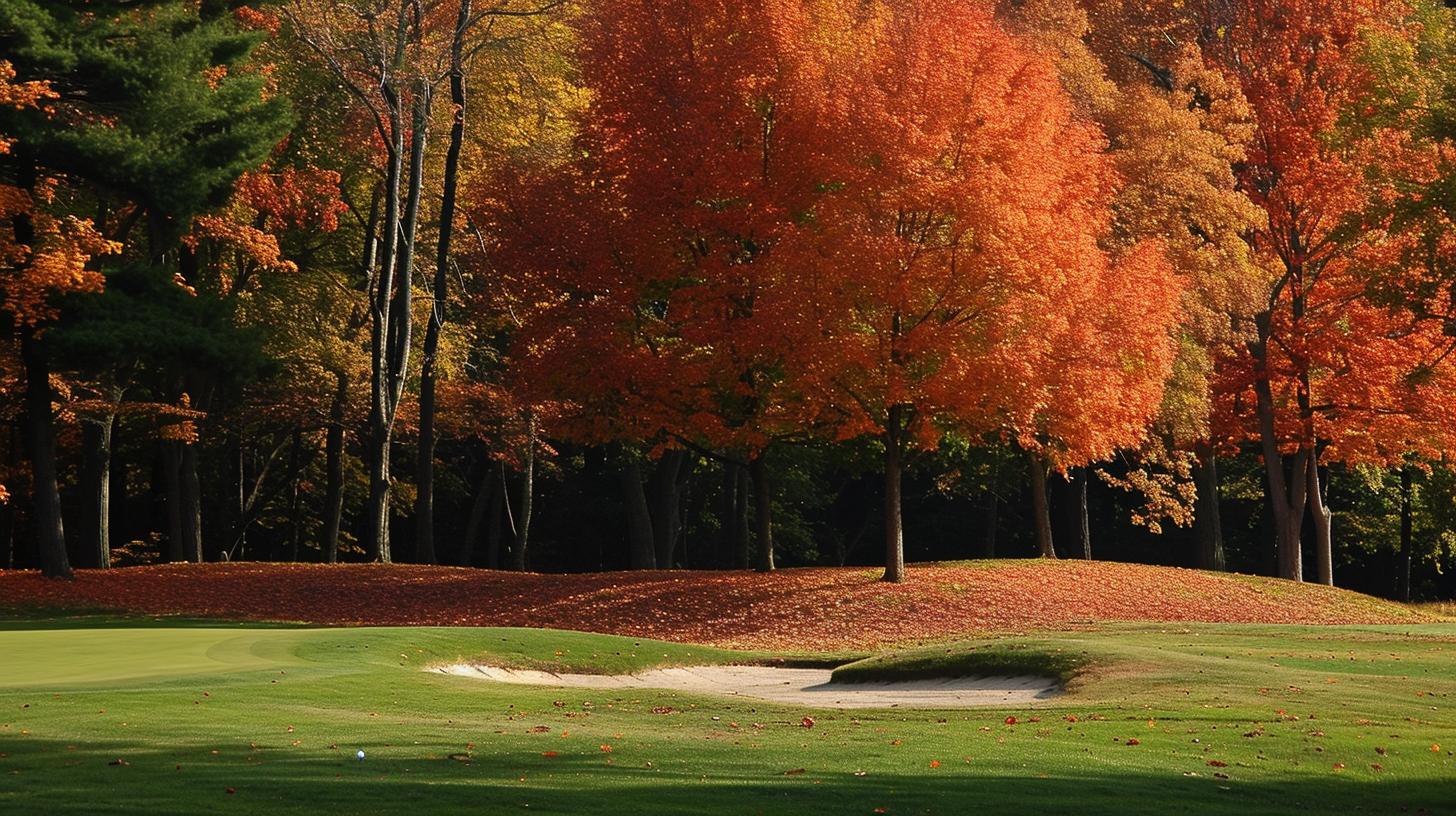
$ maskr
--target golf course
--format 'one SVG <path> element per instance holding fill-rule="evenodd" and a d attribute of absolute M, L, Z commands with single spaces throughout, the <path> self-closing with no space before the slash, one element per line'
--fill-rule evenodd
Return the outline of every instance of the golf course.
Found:
<path fill-rule="evenodd" d="M 164 568 L 82 574 L 61 595 L 29 573 L 0 573 L 0 812 L 57 814 L 511 812 L 552 813 L 1089 813 L 1452 813 L 1456 808 L 1456 623 L 1440 614 L 1321 587 L 1157 568 L 1167 580 L 1146 586 L 1145 609 L 1205 607 L 1209 621 L 1250 611 L 1218 610 L 1207 586 L 1264 586 L 1290 617 L 1324 621 L 1336 610 L 1359 620 L 1338 624 L 1132 620 L 1025 625 L 1039 607 L 1030 598 L 995 612 L 1015 628 L 941 619 L 934 635 L 891 640 L 872 635 L 854 649 L 843 634 L 854 619 L 901 616 L 906 633 L 936 612 L 909 593 L 935 594 L 929 576 L 1000 582 L 1014 569 L 1062 573 L 1120 565 L 971 562 L 913 569 L 897 604 L 884 604 L 866 570 L 789 570 L 776 577 L 793 587 L 831 578 L 857 588 L 816 639 L 814 617 L 801 622 L 799 647 L 738 631 L 708 636 L 728 586 L 703 579 L 680 588 L 679 609 L 699 609 L 699 626 L 671 623 L 700 641 L 611 634 L 613 617 L 599 617 L 593 633 L 559 629 L 525 604 L 477 593 L 459 609 L 473 625 L 342 625 L 335 619 L 304 620 L 325 606 L 362 624 L 369 595 L 351 592 L 349 568 L 196 567 L 188 584 L 238 603 L 263 584 L 294 595 L 294 621 L 198 616 L 182 594 L 170 616 L 128 594 L 124 581 L 181 582 Z M 706 692 L 508 684 L 438 671 L 461 664 L 604 675 L 723 665 L 833 668 L 835 684 L 936 678 L 1030 676 L 1056 679 L 1058 693 L 1010 707 L 839 709 Z M 625 575 L 560 576 L 557 596 L 538 587 L 527 594 L 540 610 L 562 610 L 575 581 L 619 587 L 616 604 L 657 597 Z M 425 593 L 466 580 L 531 582 L 539 576 L 422 569 L 406 583 Z M 765 595 L 752 606 L 759 617 L 777 620 L 794 601 Z M 1093 605 L 1101 591 L 1091 581 L 1049 582 Z M 621 629 L 645 628 L 624 613 Z M 399 606 L 378 611 L 394 623 Z"/>

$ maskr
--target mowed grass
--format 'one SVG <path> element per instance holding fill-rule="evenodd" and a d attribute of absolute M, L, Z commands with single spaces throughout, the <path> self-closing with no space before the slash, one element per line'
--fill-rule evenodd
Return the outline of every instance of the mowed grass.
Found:
<path fill-rule="evenodd" d="M 1022 665 L 1072 666 L 1069 694 L 1036 707 L 1005 710 L 835 712 L 769 705 L 741 699 L 653 691 L 609 692 L 507 686 L 425 672 L 428 665 L 478 658 L 497 663 L 617 672 L 661 665 L 764 660 L 770 656 L 563 631 L 467 628 L 308 628 L 105 618 L 0 620 L 0 813 L 532 813 L 593 814 L 704 813 L 1206 813 L 1456 813 L 1456 626 L 1265 627 L 1240 625 L 1124 625 L 959 643 L 878 657 L 874 673 L 974 670 L 1011 656 Z"/>

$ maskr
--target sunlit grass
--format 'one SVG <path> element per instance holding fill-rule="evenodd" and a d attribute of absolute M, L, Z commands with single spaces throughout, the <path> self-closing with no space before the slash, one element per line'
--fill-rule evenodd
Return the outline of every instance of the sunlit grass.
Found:
<path fill-rule="evenodd" d="M 1194 813 L 1449 812 L 1456 802 L 1450 781 L 1456 770 L 1456 625 L 1331 627 L 1123 625 L 969 641 L 878 658 L 879 671 L 983 670 L 985 656 L 1016 657 L 1024 668 L 1070 660 L 1068 694 L 1029 708 L 946 711 L 833 711 L 774 705 L 738 698 L 645 690 L 596 691 L 508 686 L 428 672 L 428 666 L 472 659 L 559 669 L 629 671 L 656 665 L 761 660 L 768 656 L 654 641 L 545 630 L 450 628 L 275 628 L 99 619 L 0 625 L 0 812 L 56 814 L 514 812 L 578 814 L 711 813 L 961 813 L 971 806 L 988 813 Z"/>

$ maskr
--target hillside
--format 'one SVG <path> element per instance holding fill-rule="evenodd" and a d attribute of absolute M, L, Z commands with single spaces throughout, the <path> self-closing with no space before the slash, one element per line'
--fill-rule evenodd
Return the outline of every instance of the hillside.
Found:
<path fill-rule="evenodd" d="M 234 564 L 175 565 L 80 573 L 74 582 L 49 581 L 32 572 L 0 572 L 0 608 L 64 608 L 341 625 L 447 625 L 549 627 L 743 648 L 802 650 L 852 650 L 994 632 L 1073 627 L 1094 621 L 1144 621 L 1314 624 L 1418 622 L 1432 618 L 1412 608 L 1347 591 L 1268 578 L 1109 562 L 1007 560 L 912 565 L 907 583 L 893 586 L 877 580 L 881 570 L 866 568 L 786 569 L 774 573 L 658 571 L 560 575 L 524 574 L 424 566 Z"/>

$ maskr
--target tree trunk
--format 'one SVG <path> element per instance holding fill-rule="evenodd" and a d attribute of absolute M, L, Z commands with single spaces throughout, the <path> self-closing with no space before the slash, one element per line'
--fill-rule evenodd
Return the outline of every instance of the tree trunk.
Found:
<path fill-rule="evenodd" d="M 181 519 L 184 553 L 186 560 L 195 563 L 203 563 L 202 527 L 202 515 L 200 489 L 200 482 L 197 470 L 198 466 L 197 443 L 182 445 L 179 464 L 179 478 L 181 494 Z"/>
<path fill-rule="evenodd" d="M 980 552 L 981 557 L 987 559 L 995 558 L 999 520 L 999 512 L 1000 500 L 998 495 L 1000 470 L 998 463 L 992 465 L 991 480 L 985 495 L 986 502 L 983 519 L 983 525 L 984 529 Z"/>
<path fill-rule="evenodd" d="M 737 468 L 732 463 L 725 461 L 721 463 L 722 484 L 721 482 L 719 513 L 721 542 L 721 554 L 716 560 L 717 564 L 746 569 L 746 563 L 741 565 L 736 563 L 736 546 Z"/>
<path fill-rule="evenodd" d="M 239 561 L 247 556 L 247 534 L 250 522 L 246 468 L 247 464 L 244 440 L 239 436 L 232 444 L 232 458 L 235 464 L 235 514 L 232 540 L 233 544 L 229 551 L 228 561 L 235 554 Z"/>
<path fill-rule="evenodd" d="M 755 508 L 754 517 L 757 560 L 756 569 L 760 572 L 770 572 L 776 568 L 774 553 L 772 513 L 772 494 L 770 480 L 766 462 L 766 450 L 750 460 L 750 474 L 752 478 Z"/>
<path fill-rule="evenodd" d="M 1057 558 L 1053 540 L 1047 486 L 1049 475 L 1049 468 L 1038 455 L 1030 452 L 1029 456 L 1031 486 L 1033 503 L 1033 511 L 1039 555 L 1044 558 L 1053 559 Z"/>
<path fill-rule="evenodd" d="M 532 517 L 534 486 L 534 465 L 536 441 L 536 422 L 534 412 L 528 411 L 526 415 L 527 429 L 527 439 L 523 459 L 522 487 L 519 510 L 517 514 L 515 544 L 513 550 L 514 570 L 522 572 L 526 571 L 528 539 Z"/>
<path fill-rule="evenodd" d="M 378 229 L 380 195 L 376 195 L 366 227 L 364 268 L 373 288 L 371 295 L 371 394 L 368 444 L 365 453 L 369 471 L 368 517 L 363 542 L 366 551 L 373 560 L 388 562 L 389 555 L 389 457 L 392 416 L 388 390 L 389 362 L 387 339 L 389 332 L 398 229 L 398 204 L 403 128 L 396 105 L 390 106 L 393 137 L 382 196 L 384 201 L 383 230 Z"/>
<path fill-rule="evenodd" d="M 1412 599 L 1411 578 L 1413 551 L 1412 469 L 1410 465 L 1404 465 L 1401 470 L 1401 522 L 1400 547 L 1397 576 L 1397 599 L 1408 604 Z"/>
<path fill-rule="evenodd" d="M 508 498 L 507 489 L 508 485 L 504 463 L 498 461 L 496 487 L 493 493 L 487 533 L 487 568 L 492 570 L 501 569 L 501 551 L 504 529 L 504 517 Z"/>
<path fill-rule="evenodd" d="M 1089 467 L 1076 468 L 1071 487 L 1074 496 L 1073 513 L 1074 528 L 1077 532 L 1080 543 L 1080 554 L 1083 560 L 1093 560 L 1088 507 Z"/>
<path fill-rule="evenodd" d="M 1308 481 L 1307 494 L 1314 525 L 1316 574 L 1316 582 L 1333 587 L 1332 558 L 1332 514 L 1325 502 L 1319 471 L 1318 458 L 1317 454 L 1311 452 L 1306 461 L 1306 474 Z"/>
<path fill-rule="evenodd" d="M 49 378 L 49 358 L 42 341 L 33 330 L 27 330 L 21 338 L 21 354 L 26 376 L 25 397 L 26 435 L 28 452 L 31 462 L 34 525 L 39 566 L 46 577 L 71 579 L 73 575 L 66 546 L 58 481 L 53 413 L 53 394 Z"/>
<path fill-rule="evenodd" d="M 681 500 L 679 514 L 682 521 L 677 537 L 678 562 L 685 569 L 700 569 L 712 566 L 712 555 L 707 548 L 690 546 L 702 542 L 702 521 L 708 516 L 708 507 L 712 497 L 706 478 L 696 478 L 698 459 L 690 455 L 686 463 L 680 470 L 678 492 Z"/>
<path fill-rule="evenodd" d="M 885 427 L 884 496 L 885 571 L 881 579 L 888 582 L 902 582 L 905 578 L 905 570 L 901 498 L 902 460 L 902 435 L 904 428 L 904 406 L 896 405 L 889 409 Z"/>
<path fill-rule="evenodd" d="M 640 463 L 636 451 L 624 451 L 621 472 L 621 486 L 625 503 L 628 527 L 629 565 L 632 570 L 656 569 L 654 540 L 651 517 L 643 486 Z"/>
<path fill-rule="evenodd" d="M 470 510 L 466 527 L 455 560 L 458 566 L 468 567 L 473 565 L 475 549 L 487 517 L 494 493 L 495 484 L 494 479 L 495 472 L 491 461 L 487 458 Z"/>
<path fill-rule="evenodd" d="M 289 527 L 289 562 L 298 563 L 302 533 L 302 515 L 300 511 L 300 484 L 302 472 L 302 431 L 295 426 L 290 443 L 289 470 L 289 505 L 288 509 Z"/>
<path fill-rule="evenodd" d="M 108 569 L 111 565 L 110 538 L 110 507 L 112 438 L 115 415 L 107 412 L 104 416 L 81 418 L 83 464 L 81 484 L 86 513 L 83 541 L 88 554 L 88 565 L 101 569 Z"/>
<path fill-rule="evenodd" d="M 735 466 L 736 478 L 735 504 L 734 513 L 735 554 L 734 558 L 735 568 L 747 570 L 750 566 L 751 556 L 750 529 L 748 515 L 749 510 L 750 478 L 748 469 L 741 466 Z"/>
<path fill-rule="evenodd" d="M 1276 560 L 1279 577 L 1296 581 L 1303 581 L 1302 555 L 1302 529 L 1306 503 L 1304 493 L 1307 482 L 1304 476 L 1308 452 L 1301 450 L 1292 457 L 1290 467 L 1293 477 L 1287 481 L 1287 490 L 1282 490 L 1273 484 L 1273 476 L 1278 473 L 1281 485 L 1285 485 L 1283 456 L 1275 452 L 1272 462 L 1266 458 L 1266 475 L 1270 480 L 1270 489 L 1276 533 Z"/>
<path fill-rule="evenodd" d="M 1226 559 L 1222 534 L 1218 475 L 1216 454 L 1211 445 L 1199 445 L 1194 471 L 1196 491 L 1194 530 L 1197 549 L 1195 562 L 1198 568 L 1206 570 L 1226 571 Z"/>
<path fill-rule="evenodd" d="M 433 518 L 434 456 L 435 445 L 434 424 L 435 403 L 433 373 L 428 377 L 424 377 L 422 368 L 421 392 L 419 400 L 420 422 L 416 466 L 416 495 L 414 505 L 415 537 L 415 562 L 423 564 L 436 564 L 438 560 L 435 547 Z"/>
<path fill-rule="evenodd" d="M 369 526 L 366 543 L 375 562 L 392 563 L 390 536 L 390 453 L 393 426 L 406 381 L 412 329 L 412 289 L 413 257 L 423 183 L 425 143 L 430 115 L 430 86 L 422 77 L 415 85 L 411 130 L 409 167 L 403 216 L 399 213 L 399 188 L 403 142 L 403 125 L 397 88 L 387 82 L 383 90 L 389 103 L 393 138 L 388 167 L 385 194 L 386 203 L 383 262 L 375 294 L 371 344 L 373 363 L 371 422 Z"/>
<path fill-rule="evenodd" d="M 160 466 L 162 470 L 167 529 L 168 550 L 167 554 L 168 562 L 179 563 L 186 561 L 186 550 L 184 542 L 182 519 L 182 506 L 183 502 L 180 478 L 181 442 L 169 440 L 161 443 Z"/>
<path fill-rule="evenodd" d="M 675 563 L 677 541 L 681 531 L 681 493 L 680 476 L 687 458 L 686 452 L 681 450 L 670 450 L 665 452 L 659 460 L 648 482 L 650 512 L 655 551 L 655 562 L 658 568 L 671 569 Z"/>
<path fill-rule="evenodd" d="M 1302 448 L 1293 455 L 1288 480 L 1285 474 L 1285 458 L 1279 449 L 1279 440 L 1276 434 L 1272 389 L 1267 376 L 1267 347 L 1272 317 L 1266 313 L 1255 317 L 1260 337 L 1248 345 L 1258 367 L 1254 384 L 1261 445 L 1265 467 L 1268 493 L 1276 534 L 1276 557 L 1280 577 L 1297 581 L 1302 581 L 1301 531 L 1306 505 L 1306 467 L 1307 451 Z"/>
<path fill-rule="evenodd" d="M 471 19 L 471 0 L 461 0 L 451 46 L 450 92 L 452 108 L 452 122 L 445 164 L 431 307 L 422 356 L 419 404 L 419 442 L 417 457 L 415 517 L 417 559 L 424 563 L 436 563 L 433 516 L 436 360 L 448 294 L 448 271 L 458 184 L 458 174 L 464 127 L 466 102 L 462 54 L 465 35 Z"/>
<path fill-rule="evenodd" d="M 330 411 L 330 419 L 326 434 L 326 484 L 324 506 L 325 523 L 322 546 L 325 562 L 332 564 L 338 562 L 339 540 L 343 507 L 343 477 L 345 430 L 344 423 L 349 381 L 347 374 L 340 372 L 336 374 L 336 388 Z"/>

